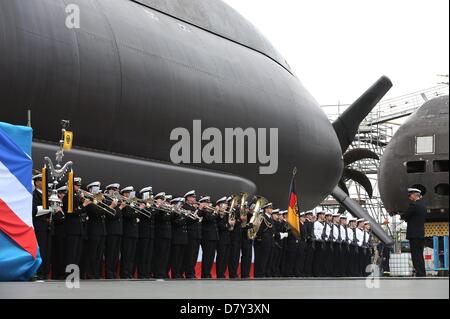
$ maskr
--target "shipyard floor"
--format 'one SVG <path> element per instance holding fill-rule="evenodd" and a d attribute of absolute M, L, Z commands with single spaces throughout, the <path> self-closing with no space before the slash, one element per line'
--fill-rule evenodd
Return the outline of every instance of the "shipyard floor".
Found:
<path fill-rule="evenodd" d="M 202 280 L 182 281 L 81 281 L 79 289 L 70 289 L 66 288 L 65 282 L 51 281 L 47 282 L 5 283 L 0 283 L 0 299 L 19 298 L 67 299 L 89 299 L 93 298 L 110 299 L 246 299 L 280 299 L 284 296 L 299 299 L 420 299 L 449 299 L 449 282 L 448 278 L 427 278 L 423 279 L 403 278 L 384 278 L 379 281 L 379 288 L 369 288 L 373 283 L 367 285 L 366 279 L 332 279 L 262 280 L 236 281 L 206 281 Z"/>

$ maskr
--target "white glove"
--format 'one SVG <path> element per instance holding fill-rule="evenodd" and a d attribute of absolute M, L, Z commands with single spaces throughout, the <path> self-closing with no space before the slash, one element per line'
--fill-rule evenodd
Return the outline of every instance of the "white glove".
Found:
<path fill-rule="evenodd" d="M 280 233 L 280 238 L 283 239 L 288 237 L 288 233 L 286 232 L 284 233 Z"/>

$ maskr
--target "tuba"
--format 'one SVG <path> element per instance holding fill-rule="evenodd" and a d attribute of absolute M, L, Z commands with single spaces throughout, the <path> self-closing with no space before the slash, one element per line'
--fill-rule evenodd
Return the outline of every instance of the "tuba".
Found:
<path fill-rule="evenodd" d="M 253 215 L 250 221 L 250 224 L 252 224 L 252 228 L 248 229 L 247 233 L 248 237 L 251 241 L 255 239 L 260 227 L 264 217 L 263 217 L 261 212 L 261 208 L 268 203 L 267 199 L 261 196 L 257 196 L 257 197 L 256 201 L 252 210 Z"/>

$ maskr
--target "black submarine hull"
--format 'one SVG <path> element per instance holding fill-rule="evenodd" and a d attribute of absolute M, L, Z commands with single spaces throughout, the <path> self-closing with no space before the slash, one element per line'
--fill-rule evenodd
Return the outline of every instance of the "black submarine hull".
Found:
<path fill-rule="evenodd" d="M 289 184 L 293 168 L 298 166 L 297 186 L 302 210 L 313 208 L 334 189 L 342 173 L 342 154 L 335 131 L 318 104 L 279 57 L 261 41 L 231 38 L 237 34 L 226 34 L 227 21 L 219 21 L 223 28 L 192 24 L 188 14 L 179 19 L 162 7 L 150 8 L 134 1 L 122 0 L 71 1 L 81 9 L 80 29 L 66 28 L 65 1 L 50 0 L 34 1 L 14 0 L 0 2 L 0 104 L 0 120 L 18 124 L 26 124 L 27 109 L 31 109 L 35 141 L 33 156 L 36 169 L 42 165 L 44 155 L 53 156 L 59 132 L 61 118 L 70 120 L 77 152 L 67 153 L 67 159 L 74 159 L 76 172 L 90 181 L 99 179 L 106 183 L 119 182 L 123 185 L 133 184 L 136 188 L 151 185 L 156 189 L 179 195 L 192 188 L 215 197 L 242 191 L 258 192 L 281 206 L 287 206 Z M 172 165 L 169 152 L 174 143 L 170 138 L 171 131 L 178 127 L 190 129 L 194 120 L 201 120 L 203 128 L 214 127 L 224 132 L 225 128 L 278 128 L 278 172 L 271 175 L 259 175 L 260 164 L 208 164 Z M 188 12 L 198 1 L 192 1 L 183 12 Z M 163 1 L 140 1 L 149 4 L 163 4 Z M 218 11 L 209 13 L 220 20 Z M 200 1 L 205 7 L 209 2 Z M 253 38 L 262 39 L 257 33 Z M 233 11 L 227 11 L 229 17 Z"/>

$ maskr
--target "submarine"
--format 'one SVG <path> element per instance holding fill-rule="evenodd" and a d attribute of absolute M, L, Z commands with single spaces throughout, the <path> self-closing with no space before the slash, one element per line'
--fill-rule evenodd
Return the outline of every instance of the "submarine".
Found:
<path fill-rule="evenodd" d="M 379 187 L 381 198 L 387 211 L 392 214 L 404 212 L 408 209 L 408 201 L 406 191 L 410 187 L 422 190 L 423 199 L 428 211 L 427 222 L 449 221 L 449 96 L 447 95 L 429 100 L 415 112 L 398 130 L 388 145 L 380 162 L 379 175 Z"/>
<path fill-rule="evenodd" d="M 33 160 L 37 169 L 42 167 L 44 156 L 53 157 L 58 145 L 61 119 L 70 120 L 75 148 L 66 154 L 64 160 L 73 160 L 75 172 L 87 182 L 100 180 L 104 185 L 115 182 L 140 188 L 151 185 L 156 190 L 178 195 L 195 188 L 198 193 L 218 198 L 226 194 L 245 192 L 265 196 L 282 208 L 288 204 L 289 186 L 294 168 L 298 169 L 296 184 L 301 212 L 312 209 L 331 193 L 351 214 L 374 222 L 373 232 L 384 242 L 393 242 L 375 221 L 338 186 L 344 171 L 343 155 L 351 144 L 361 122 L 393 85 L 388 77 L 382 76 L 332 124 L 314 98 L 305 88 L 287 62 L 253 25 L 221 0 L 72 0 L 70 6 L 78 9 L 72 12 L 63 0 L 9 0 L 0 3 L 0 120 L 15 124 L 26 124 L 29 109 L 34 133 Z M 229 129 L 245 133 L 228 148 L 235 151 L 230 157 L 225 138 L 220 145 L 215 137 L 218 133 L 225 134 Z M 190 149 L 173 160 L 174 146 L 181 142 L 182 132 L 189 132 L 191 144 L 179 150 Z M 227 153 L 221 157 L 211 153 L 208 161 L 198 155 L 199 150 L 204 154 L 207 142 L 216 143 L 213 151 Z M 78 23 L 67 23 L 73 14 L 78 14 Z M 256 140 L 259 147 L 252 154 L 250 144 Z M 201 123 L 202 131 L 195 132 L 196 123 Z M 269 168 L 268 173 L 261 173 L 261 168 Z"/>

